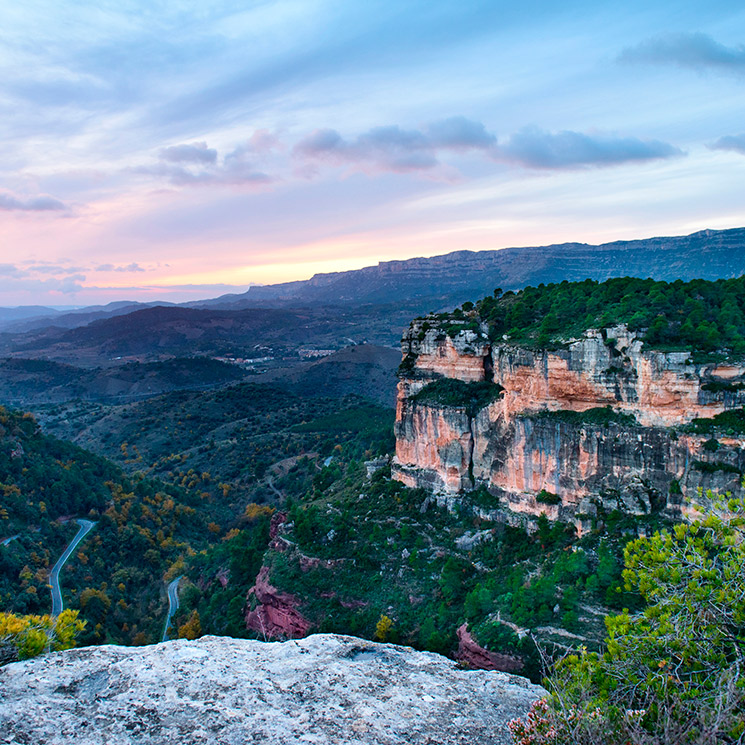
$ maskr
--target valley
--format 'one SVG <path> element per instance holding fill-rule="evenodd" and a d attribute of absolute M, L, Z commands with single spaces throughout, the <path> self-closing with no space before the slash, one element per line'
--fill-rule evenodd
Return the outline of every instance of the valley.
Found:
<path fill-rule="evenodd" d="M 301 638 L 317 631 L 396 643 L 453 657 L 462 664 L 542 679 L 544 660 L 578 649 L 602 650 L 606 614 L 640 608 L 644 599 L 623 580 L 624 554 L 631 541 L 697 516 L 709 493 L 743 493 L 745 295 L 742 279 L 669 283 L 625 278 L 502 291 L 454 309 L 414 318 L 402 335 L 400 352 L 371 344 L 352 344 L 261 370 L 200 356 L 87 368 L 43 360 L 6 358 L 1 389 L 9 405 L 17 395 L 33 413 L 3 409 L 0 445 L 0 508 L 3 568 L 2 603 L 13 613 L 49 612 L 48 575 L 78 525 L 96 525 L 67 556 L 59 598 L 86 621 L 81 643 L 151 644 L 166 638 L 197 638 L 205 634 L 265 640 Z"/>
<path fill-rule="evenodd" d="M 741 3 L 605 3 L 220 1 L 170 3 L 20 3 L 0 5 L 4 54 L 0 258 L 0 745 L 745 745 L 745 221 L 743 217 L 745 6 Z"/>

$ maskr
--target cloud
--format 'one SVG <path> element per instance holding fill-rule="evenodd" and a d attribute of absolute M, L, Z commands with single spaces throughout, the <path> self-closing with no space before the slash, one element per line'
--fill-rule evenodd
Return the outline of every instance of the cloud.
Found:
<path fill-rule="evenodd" d="M 75 294 L 83 290 L 83 285 L 79 283 L 85 281 L 86 277 L 83 275 L 73 275 L 56 280 L 48 280 L 51 289 L 55 290 L 64 294 Z"/>
<path fill-rule="evenodd" d="M 26 292 L 46 292 L 67 294 L 75 294 L 84 288 L 83 283 L 86 279 L 83 268 L 74 266 L 67 259 L 59 259 L 57 265 L 47 262 L 30 260 L 21 262 L 17 265 L 9 263 L 0 264 L 0 278 L 3 278 L 3 291 L 10 293 L 15 291 Z"/>
<path fill-rule="evenodd" d="M 137 173 L 164 178 L 177 186 L 206 185 L 261 185 L 270 183 L 275 180 L 264 172 L 257 169 L 253 161 L 257 154 L 264 154 L 279 146 L 277 139 L 265 130 L 258 130 L 243 144 L 223 157 L 221 162 L 217 150 L 208 147 L 206 142 L 177 145 L 162 149 L 158 153 L 158 163 L 131 169 Z"/>
<path fill-rule="evenodd" d="M 295 156 L 302 159 L 317 161 L 321 160 L 340 165 L 346 164 L 364 166 L 378 170 L 400 173 L 431 170 L 440 165 L 439 155 L 441 151 L 488 150 L 496 144 L 496 137 L 487 132 L 483 124 L 469 120 L 464 117 L 454 117 L 426 125 L 423 129 L 403 129 L 396 125 L 374 127 L 352 140 L 346 140 L 334 129 L 318 129 L 297 143 L 293 150 Z"/>
<path fill-rule="evenodd" d="M 619 57 L 620 62 L 664 64 L 674 64 L 685 67 L 701 70 L 709 68 L 738 75 L 745 75 L 745 46 L 726 47 L 703 32 L 667 34 L 651 38 L 624 50 Z"/>
<path fill-rule="evenodd" d="M 488 132 L 482 123 L 469 120 L 461 116 L 453 117 L 429 124 L 426 129 L 430 139 L 435 147 L 446 148 L 456 150 L 481 149 L 488 149 L 494 146 L 497 140 L 496 136 Z"/>
<path fill-rule="evenodd" d="M 681 150 L 665 142 L 607 135 L 592 135 L 571 131 L 551 133 L 532 126 L 514 134 L 503 144 L 480 123 L 461 117 L 454 117 L 427 125 L 421 130 L 404 130 L 396 126 L 376 127 L 352 140 L 346 140 L 334 129 L 318 129 L 297 144 L 293 152 L 296 157 L 339 165 L 347 164 L 400 173 L 431 170 L 440 165 L 440 158 L 445 151 L 478 151 L 495 161 L 529 168 L 564 169 L 592 166 L 605 166 L 679 156 L 684 154 Z"/>
<path fill-rule="evenodd" d="M 26 199 L 22 199 L 8 193 L 0 194 L 0 211 L 61 211 L 67 208 L 61 201 L 49 196 L 43 195 Z"/>
<path fill-rule="evenodd" d="M 385 126 L 374 128 L 350 141 L 345 140 L 335 129 L 318 129 L 300 141 L 293 150 L 294 155 L 302 159 L 327 162 L 338 165 L 352 165 L 367 166 L 379 170 L 401 173 L 433 169 L 439 164 L 431 144 L 423 133 L 416 130 L 403 130 L 397 126 Z"/>
<path fill-rule="evenodd" d="M 5 277 L 21 277 L 26 275 L 26 272 L 12 264 L 8 263 L 0 263 L 0 276 Z"/>
<path fill-rule="evenodd" d="M 145 272 L 144 268 L 140 267 L 137 263 L 133 262 L 128 265 L 117 266 L 112 264 L 103 264 L 96 267 L 95 271 L 102 272 Z"/>
<path fill-rule="evenodd" d="M 29 292 L 33 293 L 46 292 L 67 294 L 74 294 L 81 291 L 85 288 L 81 283 L 85 281 L 85 275 L 75 274 L 59 277 L 51 277 L 44 279 L 37 279 L 29 277 L 24 271 L 16 274 L 5 274 L 10 278 L 3 284 L 3 290 L 8 293 L 19 292 Z M 13 266 L 11 265 L 0 265 L 0 276 L 3 276 L 2 266 Z"/>
<path fill-rule="evenodd" d="M 244 145 L 240 146 L 233 152 L 251 152 L 257 155 L 262 155 L 267 154 L 276 150 L 282 149 L 282 145 L 277 136 L 266 129 L 259 129 L 254 132 Z"/>
<path fill-rule="evenodd" d="M 66 266 L 59 264 L 37 263 L 28 265 L 28 272 L 53 275 L 64 274 L 72 272 L 81 272 L 87 270 L 83 267 Z"/>
<path fill-rule="evenodd" d="M 546 132 L 538 128 L 526 128 L 512 135 L 506 144 L 498 147 L 495 155 L 496 159 L 531 168 L 556 169 L 614 165 L 631 162 L 638 162 L 682 156 L 683 151 L 667 143 L 656 140 L 643 140 L 632 137 L 618 137 L 606 135 L 590 135 L 574 131 Z"/>
<path fill-rule="evenodd" d="M 332 129 L 317 129 L 307 136 L 296 145 L 293 152 L 303 156 L 312 158 L 331 154 L 342 153 L 348 146 L 338 132 Z"/>
<path fill-rule="evenodd" d="M 174 163 L 187 163 L 212 164 L 216 162 L 217 158 L 217 150 L 207 147 L 207 142 L 195 142 L 197 143 L 175 145 L 161 149 L 159 153 L 159 158 L 164 161 Z"/>
<path fill-rule="evenodd" d="M 745 134 L 738 135 L 724 136 L 720 138 L 710 146 L 710 149 L 733 151 L 745 155 Z"/>

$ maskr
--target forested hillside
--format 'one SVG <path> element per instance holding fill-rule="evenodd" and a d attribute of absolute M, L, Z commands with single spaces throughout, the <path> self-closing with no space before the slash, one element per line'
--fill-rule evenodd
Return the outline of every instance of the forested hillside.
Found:
<path fill-rule="evenodd" d="M 203 508 L 205 497 L 194 491 L 143 478 L 129 479 L 118 466 L 70 443 L 43 434 L 32 416 L 0 408 L 0 539 L 13 539 L 0 546 L 0 605 L 4 610 L 21 613 L 46 613 L 52 608 L 47 573 L 77 529 L 72 517 L 86 517 L 97 524 L 65 568 L 61 584 L 66 605 L 79 609 L 88 623 L 82 641 L 86 643 L 155 641 L 163 620 L 162 577 L 169 567 L 205 543 L 207 521 Z"/>
<path fill-rule="evenodd" d="M 100 407 L 107 418 L 89 441 L 120 459 L 120 465 L 71 443 L 45 434 L 31 414 L 0 409 L 0 541 L 10 540 L 0 547 L 0 609 L 20 613 L 45 613 L 51 609 L 48 572 L 78 528 L 73 519 L 83 517 L 97 522 L 61 572 L 65 607 L 78 608 L 88 623 L 82 643 L 142 643 L 160 640 L 167 607 L 164 584 L 184 570 L 207 547 L 218 572 L 232 568 L 231 598 L 239 588 L 244 597 L 232 605 L 230 619 L 221 615 L 225 609 L 214 606 L 214 618 L 204 622 L 240 634 L 241 610 L 267 547 L 266 516 L 286 498 L 302 495 L 326 460 L 359 461 L 391 450 L 393 412 L 358 397 L 339 399 L 305 398 L 268 386 L 246 384 L 230 389 L 204 393 L 179 392 L 126 407 Z"/>

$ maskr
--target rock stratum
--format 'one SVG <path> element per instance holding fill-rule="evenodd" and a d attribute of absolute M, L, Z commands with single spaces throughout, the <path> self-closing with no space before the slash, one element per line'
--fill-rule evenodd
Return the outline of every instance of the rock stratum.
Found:
<path fill-rule="evenodd" d="M 720 436 L 714 449 L 703 445 L 711 437 L 686 432 L 685 425 L 696 418 L 710 418 L 745 404 L 745 364 L 698 362 L 687 352 L 664 352 L 646 349 L 639 337 L 623 326 L 585 332 L 583 337 L 552 351 L 491 342 L 483 331 L 456 328 L 462 321 L 429 319 L 415 320 L 403 337 L 396 424 L 396 457 L 393 464 L 394 477 L 410 486 L 452 496 L 484 486 L 514 513 L 578 521 L 592 520 L 599 506 L 639 514 L 659 509 L 679 514 L 686 497 L 696 497 L 699 489 L 738 492 L 745 467 L 745 439 Z M 424 395 L 437 383 L 446 380 L 495 385 L 493 399 L 475 410 L 472 404 Z M 607 421 L 596 423 L 576 414 L 609 407 Z"/>
<path fill-rule="evenodd" d="M 546 691 L 522 678 L 503 673 L 465 670 L 440 655 L 343 636 L 316 635 L 295 641 L 267 643 L 214 637 L 169 642 L 147 647 L 98 646 L 57 653 L 0 668 L 0 743 L 106 745 L 162 743 L 232 745 L 258 742 L 274 745 L 294 743 L 424 744 L 509 743 L 508 721 L 523 714 Z"/>

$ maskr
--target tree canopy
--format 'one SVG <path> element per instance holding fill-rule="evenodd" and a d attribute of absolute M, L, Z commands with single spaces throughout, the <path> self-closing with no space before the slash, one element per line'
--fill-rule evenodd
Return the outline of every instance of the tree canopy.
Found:
<path fill-rule="evenodd" d="M 607 636 L 604 653 L 590 653 L 584 650 L 559 661 L 547 683 L 551 695 L 536 706 L 525 723 L 517 721 L 512 724 L 513 737 L 518 745 L 617 743 L 681 744 L 738 743 L 745 741 L 745 564 L 745 500 L 707 496 L 711 506 L 698 520 L 633 541 L 626 547 L 624 576 L 627 590 L 637 589 L 647 605 L 639 613 L 624 612 L 606 618 Z"/>
<path fill-rule="evenodd" d="M 701 352 L 727 351 L 737 355 L 745 354 L 745 277 L 714 281 L 700 280 L 668 282 L 626 277 L 600 282 L 589 280 L 528 287 L 516 293 L 496 290 L 494 295 L 481 300 L 475 305 L 478 318 L 488 324 L 491 339 L 500 339 L 506 334 L 512 341 L 549 346 L 579 335 L 588 328 L 603 328 L 626 323 L 631 330 L 641 332 L 645 343 L 654 348 L 684 349 Z"/>

